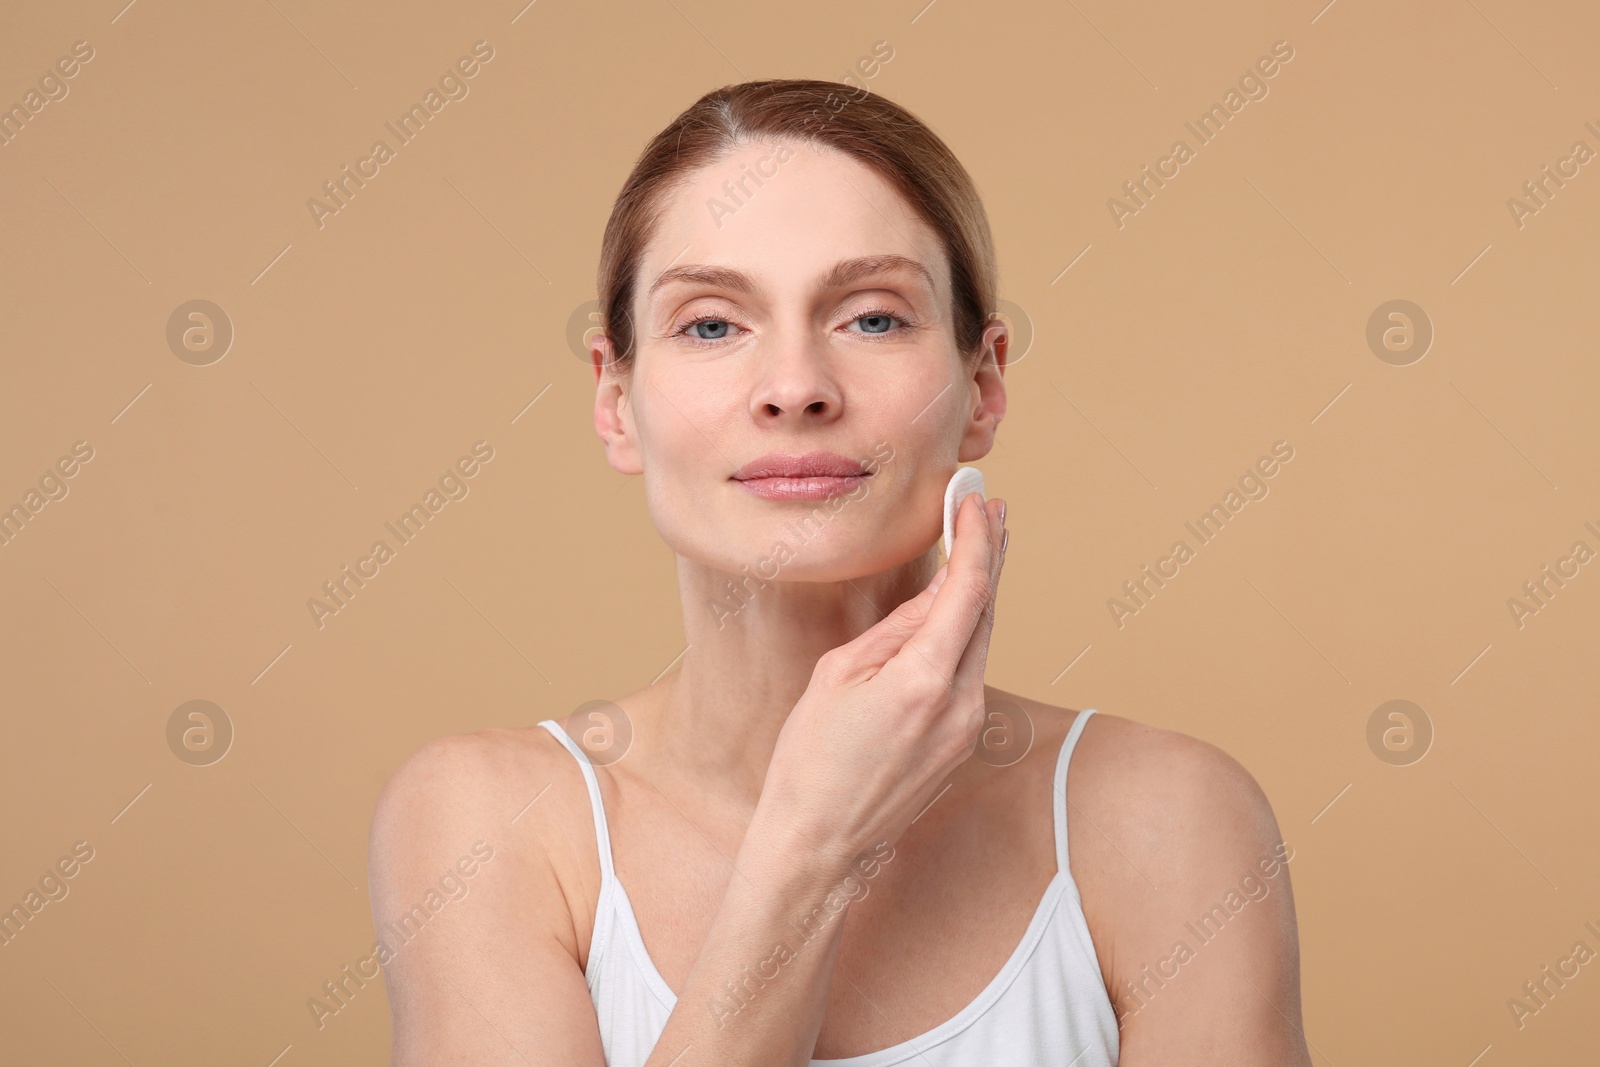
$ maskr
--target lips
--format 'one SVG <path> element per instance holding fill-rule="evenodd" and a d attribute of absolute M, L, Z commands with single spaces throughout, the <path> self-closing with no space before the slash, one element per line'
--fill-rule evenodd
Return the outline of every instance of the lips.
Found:
<path fill-rule="evenodd" d="M 773 453 L 761 457 L 746 464 L 733 473 L 732 478 L 741 481 L 777 478 L 783 479 L 802 478 L 845 478 L 863 476 L 870 474 L 861 463 L 830 451 L 814 451 L 800 455 Z"/>
<path fill-rule="evenodd" d="M 872 474 L 862 464 L 836 453 L 825 451 L 816 451 L 800 455 L 772 453 L 746 464 L 730 477 L 753 495 L 769 500 L 821 500 L 848 492 Z"/>

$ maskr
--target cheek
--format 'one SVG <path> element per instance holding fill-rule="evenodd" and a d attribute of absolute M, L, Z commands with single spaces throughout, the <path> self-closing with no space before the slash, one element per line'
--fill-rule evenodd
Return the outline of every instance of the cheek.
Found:
<path fill-rule="evenodd" d="M 720 472 L 724 477 L 751 456 L 740 457 L 740 448 L 733 430 L 747 414 L 738 406 L 729 389 L 685 375 L 664 383 L 641 381 L 634 393 L 636 402 L 631 412 L 631 427 L 645 464 L 646 479 L 703 481 L 708 473 Z"/>
<path fill-rule="evenodd" d="M 932 419 L 937 423 L 950 421 L 955 403 L 967 401 L 962 379 L 951 365 L 929 353 L 929 358 L 914 361 L 899 378 L 897 409 L 903 409 L 901 425 L 904 433 L 926 436 L 937 432 L 934 427 L 922 425 Z"/>
<path fill-rule="evenodd" d="M 885 352 L 880 358 L 864 361 L 848 395 L 856 397 L 856 406 L 895 447 L 931 459 L 938 455 L 938 450 L 959 439 L 960 429 L 967 406 L 975 403 L 973 377 L 939 339 L 930 337 L 918 345 Z"/>
<path fill-rule="evenodd" d="M 942 451 L 922 441 L 881 437 L 877 440 L 888 440 L 894 449 L 893 458 L 881 462 L 869 484 L 870 491 L 859 504 L 864 521 L 862 529 L 870 529 L 872 540 L 892 558 L 884 561 L 884 566 L 894 565 L 925 549 L 942 536 L 944 487 L 948 479 L 943 472 Z"/>
<path fill-rule="evenodd" d="M 713 406 L 716 394 L 710 390 L 686 388 L 682 382 L 656 383 L 639 380 L 633 394 L 636 401 L 626 418 L 639 452 L 646 505 L 654 525 L 673 549 L 694 556 L 702 555 L 715 539 L 717 509 L 727 507 L 718 501 L 733 487 L 726 480 L 743 459 L 724 428 L 734 425 L 727 411 Z"/>

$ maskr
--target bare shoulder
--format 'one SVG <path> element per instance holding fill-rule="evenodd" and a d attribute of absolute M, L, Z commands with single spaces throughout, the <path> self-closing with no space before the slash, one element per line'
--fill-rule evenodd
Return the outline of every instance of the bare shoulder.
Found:
<path fill-rule="evenodd" d="M 386 870 L 386 862 L 478 839 L 516 851 L 541 851 L 543 819 L 529 817 L 528 805 L 536 804 L 548 810 L 570 806 L 572 787 L 561 761 L 572 761 L 542 727 L 529 729 L 493 729 L 435 737 L 414 750 L 393 770 L 375 804 L 369 841 L 375 871 Z"/>
<path fill-rule="evenodd" d="M 597 867 L 590 809 L 582 774 L 572 756 L 544 728 L 500 728 L 439 736 L 415 748 L 392 772 L 376 801 L 369 837 L 369 870 L 375 901 L 379 891 L 395 892 L 406 868 L 441 864 L 448 854 L 482 841 L 481 849 L 497 850 L 520 883 L 549 883 L 549 904 L 564 918 L 566 897 L 588 895 Z"/>
<path fill-rule="evenodd" d="M 462 819 L 507 825 L 518 813 L 514 806 L 507 814 L 505 808 L 524 792 L 523 803 L 533 798 L 529 784 L 550 782 L 557 777 L 555 770 L 562 759 L 570 760 L 543 728 L 488 729 L 471 733 L 448 734 L 429 740 L 411 752 L 392 772 L 377 800 L 374 818 L 374 834 L 396 828 L 390 824 L 403 819 L 409 831 L 428 831 Z"/>
<path fill-rule="evenodd" d="M 1288 870 L 1295 849 L 1281 835 L 1270 802 L 1256 779 L 1239 761 L 1206 740 L 1099 712 L 1087 721 L 1072 756 L 1067 784 L 1069 861 L 1108 990 L 1119 1015 L 1124 1067 L 1140 1067 L 1193 1055 L 1238 1064 L 1308 1064 L 1301 1021 L 1297 924 Z"/>
<path fill-rule="evenodd" d="M 1214 744 L 1176 731 L 1150 726 L 1117 715 L 1097 713 L 1086 723 L 1072 759 L 1068 783 L 1070 853 L 1074 878 L 1080 885 L 1090 917 L 1106 927 L 1136 926 L 1153 918 L 1152 910 L 1181 910 L 1211 894 L 1221 896 L 1251 873 L 1283 870 L 1294 851 L 1281 837 L 1270 801 L 1253 775 L 1236 759 Z"/>
<path fill-rule="evenodd" d="M 1080 737 L 1069 760 L 1068 791 L 1071 804 L 1090 811 L 1103 830 L 1102 816 L 1130 836 L 1143 837 L 1164 848 L 1166 836 L 1192 833 L 1200 823 L 1209 828 L 1221 822 L 1236 824 L 1242 820 L 1258 828 L 1262 818 L 1271 819 L 1270 804 L 1253 776 L 1235 759 L 1217 746 L 1182 733 L 1142 724 L 1117 715 L 1064 708 L 990 689 L 989 698 L 1022 706 L 1035 734 L 1033 748 L 1052 760 L 1071 729 L 1081 719 Z"/>
<path fill-rule="evenodd" d="M 583 890 L 571 883 L 573 819 L 589 820 L 586 794 L 575 762 L 543 728 L 488 730 L 433 738 L 409 754 L 392 773 L 376 801 L 369 837 L 369 890 L 393 1019 L 396 1064 L 419 1064 L 459 1055 L 480 1063 L 511 1062 L 512 1049 L 481 1021 L 485 1017 L 517 1020 L 499 1027 L 515 1048 L 561 1049 L 571 1055 L 565 1062 L 597 1062 L 595 1034 L 571 914 L 570 896 Z"/>
<path fill-rule="evenodd" d="M 1093 810 L 1122 834 L 1119 840 L 1161 851 L 1195 842 L 1211 852 L 1220 844 L 1275 840 L 1276 826 L 1269 801 L 1253 775 L 1231 755 L 1213 744 L 1176 731 L 1150 726 L 1116 715 L 1097 713 L 1086 726 L 1073 760 L 1071 779 L 1073 801 Z"/>

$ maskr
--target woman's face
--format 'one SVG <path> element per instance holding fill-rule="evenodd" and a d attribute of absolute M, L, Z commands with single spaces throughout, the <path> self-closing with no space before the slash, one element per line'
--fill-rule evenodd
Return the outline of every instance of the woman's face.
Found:
<path fill-rule="evenodd" d="M 926 553 L 941 535 L 943 492 L 956 466 L 987 454 L 1005 403 L 997 362 L 1004 365 L 1004 326 L 996 322 L 984 336 L 992 351 L 974 372 L 955 349 L 949 267 L 936 236 L 878 174 L 838 151 L 806 144 L 748 145 L 696 173 L 670 196 L 642 263 L 633 307 L 637 359 L 628 377 L 597 371 L 596 425 L 615 469 L 644 475 L 647 507 L 672 551 L 737 576 L 743 567 L 765 580 L 837 581 L 885 571 Z M 834 452 L 862 473 L 820 477 L 803 460 Z M 775 477 L 751 477 L 764 459 L 776 460 Z M 603 336 L 594 346 L 597 364 L 612 358 Z M 801 460 L 801 467 L 784 468 L 783 457 Z"/>

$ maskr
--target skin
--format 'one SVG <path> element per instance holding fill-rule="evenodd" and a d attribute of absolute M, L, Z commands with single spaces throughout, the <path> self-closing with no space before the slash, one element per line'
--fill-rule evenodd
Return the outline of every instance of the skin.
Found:
<path fill-rule="evenodd" d="M 772 170 L 773 145 L 748 145 L 700 172 L 670 199 L 639 271 L 637 362 L 624 376 L 613 373 L 609 340 L 597 336 L 595 426 L 615 470 L 642 477 L 651 519 L 675 555 L 688 651 L 673 674 L 617 700 L 634 727 L 627 756 L 599 770 L 618 875 L 629 893 L 648 949 L 671 989 L 682 994 L 710 937 L 769 857 L 751 838 L 783 839 L 782 818 L 761 802 L 784 729 L 825 653 L 854 640 L 923 590 L 936 569 L 944 487 L 956 467 L 988 454 L 1005 411 L 1005 326 L 989 325 L 980 361 L 963 361 L 954 344 L 948 265 L 935 236 L 877 174 L 836 152 L 803 145 L 721 226 L 705 206 L 746 165 Z M 1070 860 L 1105 982 L 1121 1015 L 1121 1065 L 1310 1065 L 1301 1021 L 1295 912 L 1282 839 L 1266 797 L 1248 772 L 1215 746 L 1103 713 L 1088 722 L 1071 761 L 1067 793 Z M 464 899 L 445 908 L 385 966 L 395 1024 L 394 1064 L 602 1064 L 597 1026 L 584 975 L 599 889 L 598 857 L 585 789 L 576 763 L 542 728 L 456 734 L 425 744 L 398 768 L 377 802 L 370 845 L 372 901 L 379 926 L 408 910 L 480 838 L 496 848 Z M 1036 733 L 1026 756 L 1006 768 L 966 758 L 933 785 L 927 807 L 900 836 L 821 958 L 785 970 L 817 994 L 814 1056 L 838 1059 L 898 1044 L 954 1016 L 986 986 L 1014 950 L 1055 870 L 1051 772 L 1074 713 L 983 685 L 985 699 L 1020 706 Z M 863 460 L 886 440 L 894 456 L 731 620 L 714 612 L 725 581 L 795 536 L 783 524 L 819 504 L 760 500 L 727 479 L 736 467 L 767 452 L 826 448 Z M 965 505 L 957 543 L 961 566 L 999 578 L 1000 500 Z M 840 260 L 893 254 L 925 265 L 932 285 L 906 269 L 881 271 L 830 289 L 820 282 Z M 750 292 L 690 279 L 647 290 L 666 268 L 694 264 L 733 268 L 749 276 Z M 1222 935 L 1204 944 L 1189 927 L 1244 884 Z M 694 345 L 681 324 L 700 315 L 732 326 L 688 327 Z M 985 653 L 989 628 L 981 623 L 972 641 Z M 814 1008 L 798 1000 L 788 1010 L 799 1020 Z M 1178 941 L 1193 953 L 1173 962 Z"/>

